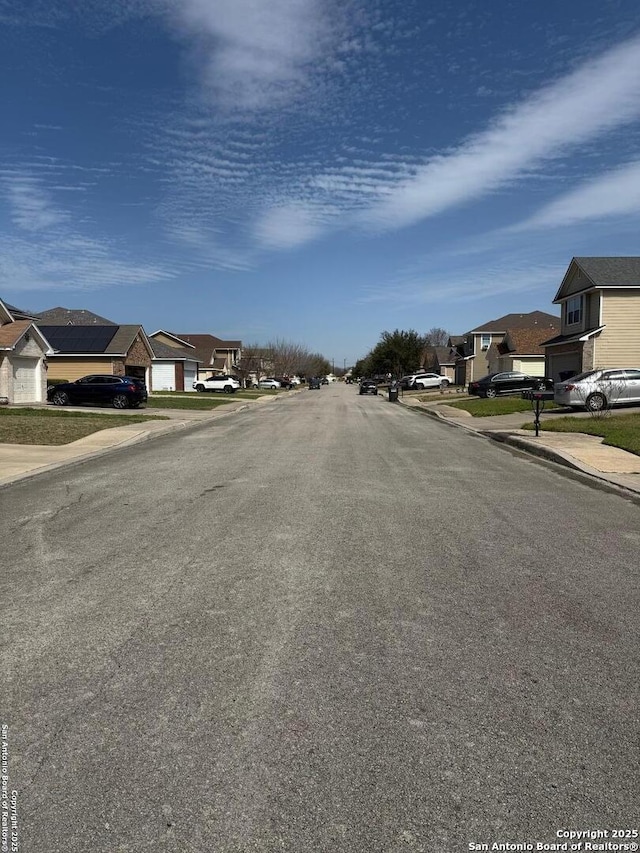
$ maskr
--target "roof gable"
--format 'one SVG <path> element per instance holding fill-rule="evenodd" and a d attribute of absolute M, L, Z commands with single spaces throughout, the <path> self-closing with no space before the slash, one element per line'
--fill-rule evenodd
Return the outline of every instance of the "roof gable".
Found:
<path fill-rule="evenodd" d="M 51 351 L 51 346 L 40 329 L 30 319 L 19 320 L 0 326 L 0 349 L 9 350 L 13 349 L 18 343 L 28 332 L 37 337 L 43 350 L 49 354 Z"/>
<path fill-rule="evenodd" d="M 560 302 L 572 295 L 591 289 L 602 288 L 625 288 L 640 289 L 640 257 L 632 256 L 625 257 L 574 257 L 570 263 L 554 299 L 554 303 Z"/>

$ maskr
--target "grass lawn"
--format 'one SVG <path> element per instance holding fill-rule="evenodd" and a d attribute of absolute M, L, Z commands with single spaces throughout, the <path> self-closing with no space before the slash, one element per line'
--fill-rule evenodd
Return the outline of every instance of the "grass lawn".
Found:
<path fill-rule="evenodd" d="M 238 396 L 229 394 L 204 393 L 202 394 L 186 394 L 182 396 L 158 396 L 150 395 L 146 404 L 148 408 L 169 409 L 176 409 L 202 411 L 208 411 L 233 402 Z"/>
<path fill-rule="evenodd" d="M 499 398 L 477 398 L 468 400 L 454 401 L 446 404 L 466 411 L 475 417 L 485 417 L 503 415 L 521 412 L 533 412 L 530 401 L 522 399 L 518 397 L 501 397 Z M 545 410 L 559 407 L 552 401 L 545 401 Z"/>
<path fill-rule="evenodd" d="M 151 419 L 166 419 L 159 416 L 147 416 L 140 414 L 105 414 L 73 412 L 45 409 L 13 408 L 8 409 L 0 408 L 0 443 L 11 444 L 63 445 L 77 440 L 100 430 L 141 422 Z"/>
<path fill-rule="evenodd" d="M 541 428 L 546 431 L 573 432 L 604 437 L 604 445 L 617 447 L 640 456 L 640 413 L 616 416 L 592 418 L 580 418 L 572 417 L 560 418 L 541 423 Z M 524 429 L 533 429 L 533 424 L 525 424 Z"/>
<path fill-rule="evenodd" d="M 272 396 L 278 394 L 278 391 L 265 390 L 261 391 L 239 390 L 232 394 L 227 394 L 219 392 L 162 392 L 158 394 L 150 394 L 148 399 L 147 406 L 157 408 L 185 409 L 198 410 L 207 410 L 239 400 L 254 400 L 264 396 Z"/>

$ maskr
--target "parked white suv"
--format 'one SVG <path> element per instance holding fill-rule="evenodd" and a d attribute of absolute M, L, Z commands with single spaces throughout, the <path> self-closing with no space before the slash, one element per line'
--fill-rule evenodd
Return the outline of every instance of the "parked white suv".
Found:
<path fill-rule="evenodd" d="M 197 392 L 214 391 L 221 391 L 227 393 L 233 393 L 241 387 L 240 384 L 236 378 L 228 375 L 211 376 L 206 379 L 198 379 L 193 383 L 193 387 Z"/>
<path fill-rule="evenodd" d="M 449 379 L 438 374 L 432 373 L 418 373 L 409 377 L 407 387 L 410 389 L 422 390 L 430 388 L 446 388 L 450 383 Z"/>

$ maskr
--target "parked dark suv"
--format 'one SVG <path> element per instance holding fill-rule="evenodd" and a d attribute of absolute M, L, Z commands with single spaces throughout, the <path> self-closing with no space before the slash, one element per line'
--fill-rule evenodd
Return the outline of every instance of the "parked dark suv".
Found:
<path fill-rule="evenodd" d="M 84 404 L 97 406 L 106 405 L 112 405 L 116 408 L 123 409 L 130 407 L 134 408 L 147 401 L 147 390 L 144 381 L 136 377 L 107 375 L 88 375 L 73 382 L 57 384 L 49 387 L 47 391 L 47 400 L 58 406 Z"/>

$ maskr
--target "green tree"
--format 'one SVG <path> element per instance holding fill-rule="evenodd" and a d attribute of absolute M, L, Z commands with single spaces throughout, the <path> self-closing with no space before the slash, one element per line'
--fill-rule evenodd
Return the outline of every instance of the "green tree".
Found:
<path fill-rule="evenodd" d="M 373 375 L 390 373 L 396 377 L 417 370 L 421 364 L 421 359 L 425 346 L 425 338 L 413 329 L 406 331 L 397 329 L 392 332 L 386 331 L 382 332 L 380 340 L 367 357 L 369 372 Z"/>

